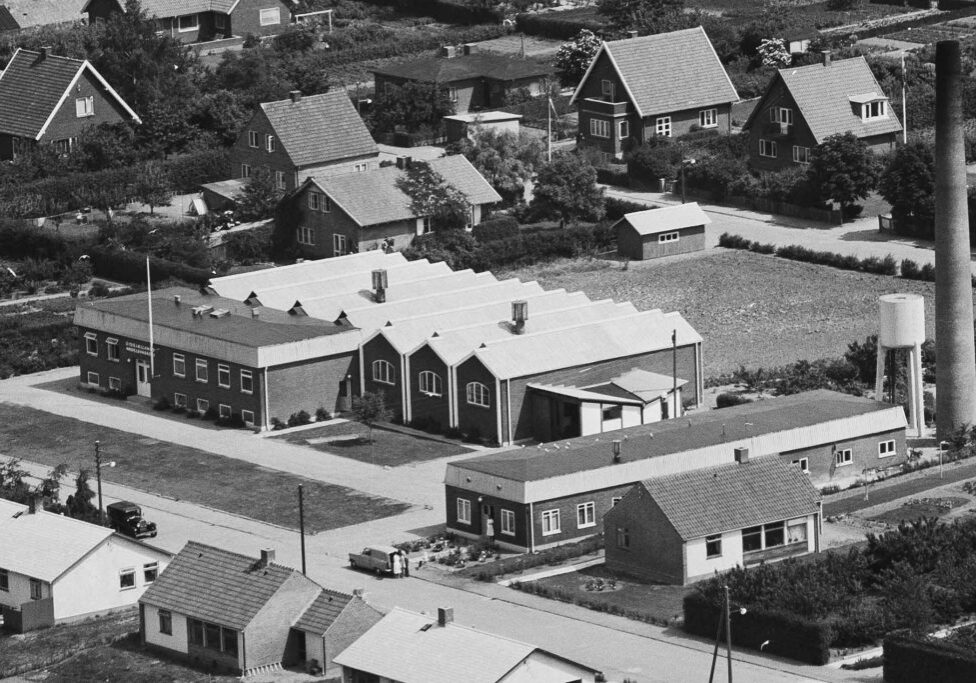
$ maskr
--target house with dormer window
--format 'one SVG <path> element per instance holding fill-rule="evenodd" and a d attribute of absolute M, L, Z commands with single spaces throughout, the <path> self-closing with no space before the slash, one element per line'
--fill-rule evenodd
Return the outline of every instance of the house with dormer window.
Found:
<path fill-rule="evenodd" d="M 628 149 L 656 137 L 676 137 L 700 129 L 715 129 L 724 133 L 729 133 L 731 104 L 740 100 L 703 27 L 699 27 L 655 35 L 604 42 L 592 60 L 571 101 L 577 105 L 579 113 L 579 136 L 581 145 L 597 150 L 608 159 L 621 158 Z"/>
<path fill-rule="evenodd" d="M 809 163 L 812 149 L 831 135 L 851 132 L 864 141 L 873 152 L 881 153 L 893 150 L 903 127 L 863 56 L 834 62 L 826 51 L 822 63 L 778 71 L 745 125 L 750 137 L 750 160 L 753 167 L 762 170 L 778 170 L 792 165 Z"/>

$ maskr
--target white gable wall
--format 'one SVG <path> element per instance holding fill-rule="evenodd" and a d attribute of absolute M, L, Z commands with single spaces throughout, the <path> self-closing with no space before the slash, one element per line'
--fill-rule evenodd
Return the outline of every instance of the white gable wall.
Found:
<path fill-rule="evenodd" d="M 18 607 L 22 604 L 30 601 L 30 577 L 26 575 L 12 572 L 8 572 L 8 581 L 9 591 L 0 591 L 0 605 L 5 605 L 13 607 Z M 41 598 L 51 597 L 51 587 L 47 582 L 42 582 L 42 589 Z"/>
<path fill-rule="evenodd" d="M 172 635 L 161 633 L 159 621 L 159 609 L 155 606 L 144 604 L 143 609 L 145 639 L 146 643 L 169 649 L 184 654 L 188 654 L 188 634 L 187 619 L 185 615 L 178 613 L 171 613 Z"/>
<path fill-rule="evenodd" d="M 531 654 L 510 672 L 500 679 L 498 683 L 563 683 L 580 680 L 584 683 L 594 683 L 596 674 L 588 670 L 537 650 Z"/>

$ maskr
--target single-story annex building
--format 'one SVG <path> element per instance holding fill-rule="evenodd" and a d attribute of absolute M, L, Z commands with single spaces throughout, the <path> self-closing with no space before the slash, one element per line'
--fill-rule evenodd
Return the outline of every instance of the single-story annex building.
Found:
<path fill-rule="evenodd" d="M 491 529 L 497 545 L 519 551 L 535 551 L 601 532 L 604 515 L 639 481 L 734 462 L 736 448 L 748 448 L 752 458 L 770 457 L 784 461 L 810 477 L 812 484 L 849 483 L 871 471 L 901 466 L 907 456 L 905 438 L 907 423 L 902 407 L 825 390 L 819 390 L 722 409 L 686 414 L 677 419 L 630 427 L 604 434 L 522 447 L 448 463 L 445 472 L 446 530 L 469 538 L 484 539 Z"/>
<path fill-rule="evenodd" d="M 604 517 L 607 570 L 648 581 L 684 585 L 732 568 L 803 555 L 820 551 L 821 513 L 819 493 L 800 469 L 777 458 L 750 459 L 747 448 L 739 448 L 734 463 L 652 478 L 638 483 Z"/>
<path fill-rule="evenodd" d="M 696 202 L 624 214 L 614 226 L 617 238 L 618 254 L 623 257 L 638 260 L 643 260 L 678 254 L 705 250 L 705 226 L 712 221 Z"/>

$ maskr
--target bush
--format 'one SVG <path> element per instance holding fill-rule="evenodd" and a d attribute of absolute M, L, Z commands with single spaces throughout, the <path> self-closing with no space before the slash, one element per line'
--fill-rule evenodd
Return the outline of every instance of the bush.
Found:
<path fill-rule="evenodd" d="M 170 402 L 166 396 L 162 396 L 162 397 L 153 403 L 153 410 L 159 411 L 170 410 L 171 406 Z"/>
<path fill-rule="evenodd" d="M 89 251 L 95 275 L 111 280 L 130 283 L 145 282 L 146 276 L 146 256 L 137 252 L 117 250 L 105 245 L 93 246 Z M 169 279 L 175 279 L 198 285 L 205 285 L 213 275 L 210 271 L 150 256 L 150 274 L 153 280 L 157 282 Z"/>
<path fill-rule="evenodd" d="M 217 408 L 213 406 L 209 406 L 203 415 L 203 419 L 214 421 L 217 421 L 219 418 L 219 412 Z"/>
<path fill-rule="evenodd" d="M 655 139 L 640 146 L 628 157 L 627 167 L 630 178 L 638 187 L 646 187 L 655 188 L 661 178 L 669 179 L 674 178 L 681 162 L 682 156 L 682 151 L 680 147 L 668 141 L 659 141 Z"/>
<path fill-rule="evenodd" d="M 321 406 L 315 410 L 315 417 L 317 422 L 326 421 L 332 418 L 332 414 L 323 406 Z"/>
<path fill-rule="evenodd" d="M 311 416 L 306 410 L 302 410 L 289 416 L 287 423 L 287 427 L 293 427 L 311 424 Z"/>
<path fill-rule="evenodd" d="M 487 242 L 502 239 L 511 238 L 517 236 L 519 232 L 519 222 L 514 218 L 507 215 L 499 215 L 486 220 L 472 228 L 472 233 L 475 239 L 481 242 Z"/>
<path fill-rule="evenodd" d="M 750 399 L 741 395 L 725 392 L 716 395 L 716 408 L 724 408 L 754 402 Z"/>
<path fill-rule="evenodd" d="M 952 643 L 949 638 L 936 638 L 912 633 L 906 630 L 892 633 L 885 638 L 883 644 L 884 680 L 893 683 L 916 683 L 922 681 L 966 682 L 976 680 L 976 657 L 972 648 Z"/>
<path fill-rule="evenodd" d="M 653 205 L 649 206 L 644 204 L 614 197 L 606 197 L 605 202 L 605 219 L 612 221 L 616 221 L 623 217 L 625 214 L 638 212 L 659 207 Z"/>
<path fill-rule="evenodd" d="M 371 0 L 376 4 L 385 4 L 394 6 L 400 12 L 420 16 L 429 16 L 442 22 L 454 24 L 476 24 L 491 23 L 500 24 L 504 17 L 500 11 L 490 7 L 447 0 L 412 0 L 407 3 L 397 0 Z"/>
<path fill-rule="evenodd" d="M 628 172 L 627 167 L 618 165 L 613 165 L 609 166 L 596 167 L 597 178 L 596 179 L 598 183 L 616 186 L 626 187 L 630 187 L 630 178 Z"/>
<path fill-rule="evenodd" d="M 914 260 L 908 259 L 903 259 L 901 263 L 900 272 L 902 277 L 906 279 L 912 279 L 916 280 L 919 279 L 919 273 L 920 273 L 918 264 Z"/>

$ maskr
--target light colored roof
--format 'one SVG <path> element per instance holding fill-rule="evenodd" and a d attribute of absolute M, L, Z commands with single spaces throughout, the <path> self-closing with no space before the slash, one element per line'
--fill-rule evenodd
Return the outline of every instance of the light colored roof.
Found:
<path fill-rule="evenodd" d="M 582 389 L 566 385 L 556 385 L 528 383 L 527 387 L 534 390 L 575 399 L 585 402 L 612 403 L 638 406 L 643 405 L 642 401 L 636 399 L 613 396 L 588 389 Z"/>
<path fill-rule="evenodd" d="M 635 369 L 613 379 L 610 383 L 646 401 L 656 399 L 663 393 L 672 391 L 676 379 L 669 375 L 665 375 L 640 369 Z M 679 387 L 688 384 L 687 380 L 677 378 L 676 382 Z"/>
<path fill-rule="evenodd" d="M 443 116 L 444 119 L 459 121 L 466 123 L 493 123 L 503 121 L 519 120 L 523 118 L 522 115 L 498 111 L 485 111 L 481 112 L 474 112 Z"/>
<path fill-rule="evenodd" d="M 615 67 L 634 106 L 642 117 L 738 101 L 739 97 L 703 28 L 699 27 L 603 43 L 594 57 L 585 75 L 573 96 L 575 102 L 594 65 L 605 53 Z"/>
<path fill-rule="evenodd" d="M 21 28 L 81 21 L 82 8 L 86 0 L 1 0 L 0 4 L 5 6 Z"/>
<path fill-rule="evenodd" d="M 281 143 L 295 165 L 301 167 L 369 155 L 378 155 L 378 148 L 345 90 L 340 88 L 323 94 L 303 96 L 296 103 L 289 99 L 266 103 L 260 105 Z"/>
<path fill-rule="evenodd" d="M 695 226 L 710 224 L 711 220 L 695 201 L 691 203 L 664 207 L 625 214 L 618 223 L 625 222 L 632 226 L 637 233 L 645 236 Z"/>
<path fill-rule="evenodd" d="M 222 197 L 232 200 L 237 200 L 243 193 L 244 187 L 246 183 L 246 179 L 227 179 L 229 180 L 217 181 L 203 184 L 199 187 L 210 191 Z"/>
<path fill-rule="evenodd" d="M 572 328 L 572 344 L 566 344 L 567 331 L 559 330 L 489 341 L 472 353 L 499 379 L 508 379 L 568 367 L 579 366 L 611 358 L 623 358 L 670 347 L 672 332 L 676 331 L 679 346 L 701 343 L 702 338 L 678 312 L 663 314 L 659 311 L 646 311 L 629 317 L 591 323 Z"/>
<path fill-rule="evenodd" d="M 701 538 L 707 535 L 736 530 L 765 523 L 799 518 L 816 512 L 819 495 L 806 474 L 797 467 L 774 457 L 752 459 L 744 464 L 735 463 L 653 478 L 641 482 L 684 541 Z"/>
<path fill-rule="evenodd" d="M 397 186 L 397 182 L 406 173 L 394 165 L 365 172 L 310 179 L 306 183 L 313 183 L 358 224 L 363 227 L 396 221 L 406 220 L 417 217 L 411 208 L 411 198 Z M 443 177 L 448 184 L 461 192 L 472 205 L 492 204 L 502 200 L 499 195 L 463 155 L 450 155 L 427 162 L 434 171 Z"/>
<path fill-rule="evenodd" d="M 472 683 L 496 683 L 535 652 L 546 652 L 534 646 L 453 623 L 443 626 L 438 625 L 436 619 L 396 607 L 333 660 L 338 664 L 404 683 L 456 683 L 463 680 Z M 589 672 L 595 669 L 565 659 L 567 664 Z M 564 675 L 558 680 L 570 680 L 572 675 Z"/>
<path fill-rule="evenodd" d="M 40 510 L 33 514 L 28 514 L 28 506 L 0 499 L 0 562 L 0 566 L 9 571 L 39 579 L 46 582 L 53 582 L 80 560 L 112 536 L 113 532 L 108 528 Z"/>
<path fill-rule="evenodd" d="M 867 93 L 879 93 L 874 99 L 883 98 L 883 92 L 864 57 L 832 61 L 828 67 L 821 63 L 795 68 L 780 69 L 760 103 L 754 110 L 745 127 L 751 126 L 760 109 L 765 110 L 764 104 L 767 96 L 775 86 L 777 79 L 781 79 L 797 106 L 802 117 L 818 144 L 831 135 L 851 131 L 859 138 L 902 131 L 902 127 L 893 108 L 887 107 L 888 116 L 864 122 L 852 102 L 852 98 Z"/>

